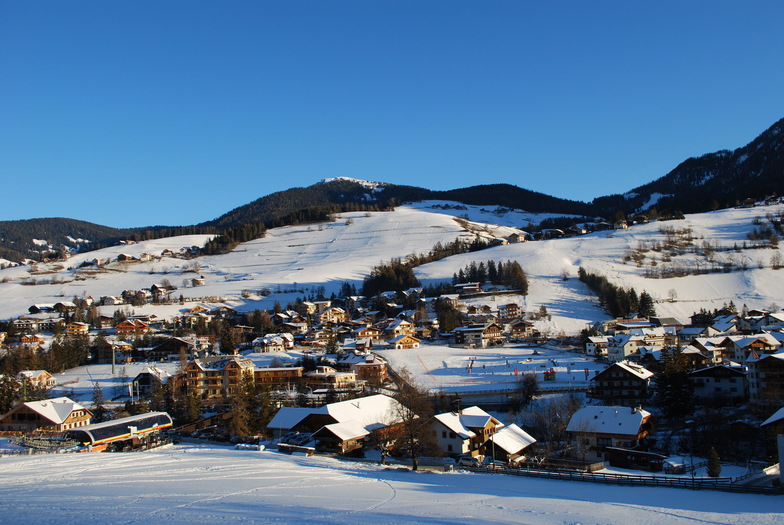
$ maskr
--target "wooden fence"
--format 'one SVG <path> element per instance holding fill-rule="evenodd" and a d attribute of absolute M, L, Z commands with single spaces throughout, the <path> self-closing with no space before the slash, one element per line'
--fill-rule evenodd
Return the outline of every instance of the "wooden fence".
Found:
<path fill-rule="evenodd" d="M 706 478 L 687 478 L 664 476 L 632 475 L 601 473 L 592 473 L 576 471 L 548 470 L 523 468 L 518 469 L 483 467 L 469 467 L 469 470 L 481 472 L 562 480 L 590 482 L 608 484 L 636 486 L 655 486 L 701 490 L 707 489 L 731 492 L 784 495 L 784 489 L 777 487 L 767 487 L 743 485 L 734 483 L 732 478 L 728 477 Z"/>

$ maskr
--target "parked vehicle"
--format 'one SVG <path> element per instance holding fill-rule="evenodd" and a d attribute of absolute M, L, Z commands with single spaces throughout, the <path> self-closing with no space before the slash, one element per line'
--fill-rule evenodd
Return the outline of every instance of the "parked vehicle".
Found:
<path fill-rule="evenodd" d="M 460 456 L 458 459 L 458 463 L 460 466 L 473 467 L 480 467 L 481 465 L 479 458 L 471 456 Z"/>

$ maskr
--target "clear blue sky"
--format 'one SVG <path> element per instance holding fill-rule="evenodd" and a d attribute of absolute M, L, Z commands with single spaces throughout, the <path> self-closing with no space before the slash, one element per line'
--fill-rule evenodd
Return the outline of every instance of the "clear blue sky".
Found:
<path fill-rule="evenodd" d="M 196 224 L 275 191 L 341 176 L 443 189 L 502 182 L 564 198 L 587 201 L 602 194 L 622 193 L 666 174 L 687 157 L 743 146 L 784 115 L 784 1 L 573 2 L 380 0 L 256 1 L 44 1 L 0 0 L 0 220 L 63 216 L 114 226 Z"/>

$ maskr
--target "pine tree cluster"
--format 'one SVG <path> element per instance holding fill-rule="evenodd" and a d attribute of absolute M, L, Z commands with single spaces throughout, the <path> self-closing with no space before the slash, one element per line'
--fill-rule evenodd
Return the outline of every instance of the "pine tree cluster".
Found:
<path fill-rule="evenodd" d="M 625 289 L 614 285 L 604 276 L 588 272 L 581 266 L 578 271 L 579 280 L 587 285 L 599 298 L 600 304 L 610 315 L 617 318 L 628 317 L 635 312 L 642 317 L 648 318 L 656 315 L 654 302 L 651 296 L 645 291 L 641 292 L 638 296 L 634 288 Z"/>

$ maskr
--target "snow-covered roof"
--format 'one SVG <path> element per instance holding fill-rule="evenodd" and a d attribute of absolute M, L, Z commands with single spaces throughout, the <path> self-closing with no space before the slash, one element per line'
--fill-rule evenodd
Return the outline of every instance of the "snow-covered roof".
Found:
<path fill-rule="evenodd" d="M 49 373 L 45 370 L 23 370 L 16 374 L 16 378 L 36 379 L 43 375 Z"/>
<path fill-rule="evenodd" d="M 782 407 L 767 419 L 763 422 L 761 426 L 765 426 L 784 420 L 784 407 Z"/>
<path fill-rule="evenodd" d="M 531 436 L 521 428 L 515 424 L 511 424 L 491 436 L 491 440 L 496 446 L 500 447 L 508 453 L 513 454 L 518 453 L 523 449 L 535 443 L 536 439 Z"/>
<path fill-rule="evenodd" d="M 366 429 L 371 430 L 388 425 L 394 417 L 400 405 L 394 398 L 381 394 L 328 404 L 313 411 L 315 413 L 329 414 L 338 422 L 351 422 L 361 425 Z"/>
<path fill-rule="evenodd" d="M 465 426 L 461 421 L 458 414 L 450 412 L 436 415 L 435 418 L 449 429 L 463 439 L 467 439 L 475 436 L 476 434 Z"/>
<path fill-rule="evenodd" d="M 144 374 L 148 374 L 153 376 L 159 379 L 163 383 L 167 383 L 168 379 L 172 377 L 169 372 L 153 365 L 145 368 L 139 375 Z"/>
<path fill-rule="evenodd" d="M 329 424 L 322 427 L 328 430 L 343 441 L 344 440 L 359 438 L 366 436 L 370 433 L 365 427 L 355 422 L 348 422 L 344 423 L 339 423 Z M 318 430 L 315 434 L 318 434 L 322 430 Z"/>
<path fill-rule="evenodd" d="M 772 346 L 777 346 L 781 343 L 777 339 L 773 337 L 768 333 L 762 333 L 750 336 L 746 336 L 734 342 L 740 348 L 744 348 L 748 346 L 756 341 L 761 340 L 766 344 Z"/>
<path fill-rule="evenodd" d="M 63 423 L 74 410 L 86 410 L 85 407 L 67 397 L 60 397 L 46 400 L 28 402 L 24 403 L 26 407 L 41 415 L 44 418 L 57 424 Z"/>
<path fill-rule="evenodd" d="M 393 344 L 403 341 L 407 339 L 412 339 L 416 341 L 420 341 L 419 339 L 412 335 L 408 334 L 402 334 L 404 335 L 397 336 L 389 340 L 388 343 Z"/>
<path fill-rule="evenodd" d="M 295 426 L 313 412 L 313 409 L 300 407 L 281 407 L 277 412 L 268 425 L 269 428 L 282 429 L 289 430 Z"/>
<path fill-rule="evenodd" d="M 723 370 L 732 374 L 740 376 L 744 376 L 747 374 L 743 370 L 738 367 L 732 367 L 722 364 L 718 365 L 715 365 L 695 370 L 689 373 L 689 376 L 713 376 L 715 372 L 719 370 Z"/>
<path fill-rule="evenodd" d="M 651 415 L 646 410 L 616 406 L 588 406 L 577 411 L 570 420 L 566 430 L 570 432 L 585 432 L 605 434 L 637 435 L 644 419 Z"/>
<path fill-rule="evenodd" d="M 705 327 L 686 327 L 679 330 L 678 335 L 696 335 L 704 333 L 708 329 Z"/>
<path fill-rule="evenodd" d="M 497 428 L 501 428 L 504 425 L 482 409 L 476 406 L 472 406 L 464 409 L 459 413 L 449 412 L 436 415 L 435 418 L 456 434 L 465 439 L 472 437 L 476 435 L 470 428 L 485 428 L 489 422 L 493 421 Z"/>
<path fill-rule="evenodd" d="M 641 379 L 647 379 L 653 376 L 654 374 L 645 368 L 639 365 L 632 364 L 627 362 L 620 362 L 615 365 L 621 368 Z"/>

